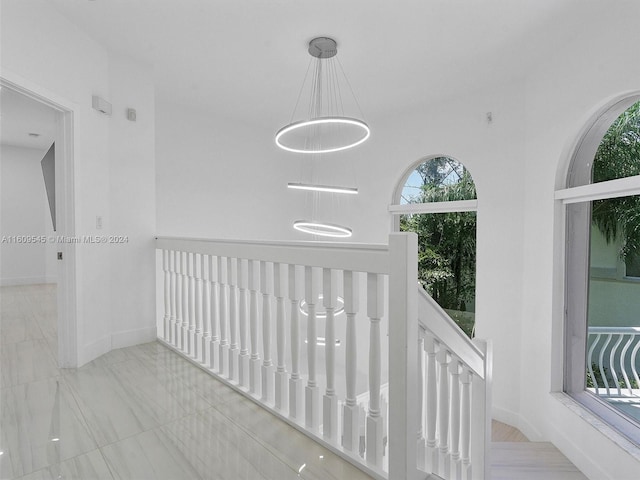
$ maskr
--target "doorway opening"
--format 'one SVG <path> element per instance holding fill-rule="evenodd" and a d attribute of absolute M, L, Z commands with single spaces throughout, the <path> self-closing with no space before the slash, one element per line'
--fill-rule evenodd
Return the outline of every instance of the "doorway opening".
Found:
<path fill-rule="evenodd" d="M 2 324 L 3 360 L 11 361 L 10 356 L 26 349 L 34 349 L 41 352 L 42 366 L 34 366 L 33 371 L 41 367 L 46 371 L 50 364 L 56 368 L 75 367 L 77 363 L 75 289 L 75 248 L 65 240 L 74 237 L 73 210 L 72 141 L 73 113 L 72 109 L 1 77 L 0 101 L 2 106 L 0 145 L 0 206 L 0 299 Z"/>

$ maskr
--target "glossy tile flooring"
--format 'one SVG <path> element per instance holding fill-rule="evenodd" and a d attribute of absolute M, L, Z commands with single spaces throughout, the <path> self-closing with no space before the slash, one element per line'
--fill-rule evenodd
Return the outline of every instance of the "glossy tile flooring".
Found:
<path fill-rule="evenodd" d="M 129 480 L 248 479 L 369 479 L 365 474 L 159 344 L 153 343 L 113 351 L 78 369 L 57 369 L 56 305 L 54 284 L 0 288 L 0 372 L 0 479 L 125 479 Z"/>
<path fill-rule="evenodd" d="M 79 369 L 57 369 L 56 293 L 54 284 L 0 288 L 0 479 L 50 480 L 61 479 L 189 480 L 194 479 L 252 480 L 321 479 L 361 480 L 371 478 L 168 349 L 156 342 L 112 351 Z M 529 442 L 521 433 L 507 425 L 493 422 L 492 475 L 494 479 L 565 480 L 585 480 L 584 476 L 550 444 Z"/>

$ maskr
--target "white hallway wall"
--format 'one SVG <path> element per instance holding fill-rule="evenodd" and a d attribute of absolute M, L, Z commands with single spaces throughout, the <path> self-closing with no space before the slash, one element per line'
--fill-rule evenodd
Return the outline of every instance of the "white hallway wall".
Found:
<path fill-rule="evenodd" d="M 46 151 L 38 149 L 18 147 L 3 144 L 0 148 L 0 178 L 2 182 L 0 190 L 0 222 L 0 232 L 2 236 L 49 236 L 53 234 L 53 229 L 40 162 Z M 53 246 L 44 242 L 34 243 L 12 243 L 8 240 L 0 245 L 0 284 L 7 285 L 46 283 L 55 283 L 57 274 Z"/>
<path fill-rule="evenodd" d="M 637 44 L 640 40 L 640 32 L 634 23 L 640 13 L 640 5 L 636 2 L 621 2 L 614 7 L 610 4 L 594 2 L 584 6 L 583 15 L 577 15 L 561 28 L 553 28 L 557 50 L 534 68 L 526 80 L 526 108 L 524 120 L 527 133 L 525 164 L 525 228 L 522 319 L 522 337 L 520 389 L 521 397 L 520 414 L 522 421 L 560 447 L 579 467 L 593 478 L 630 479 L 636 477 L 640 462 L 640 452 L 628 442 L 614 435 L 607 441 L 601 430 L 581 420 L 575 410 L 568 408 L 548 391 L 562 389 L 562 349 L 563 303 L 562 281 L 558 275 L 564 265 L 558 254 L 561 250 L 564 224 L 558 222 L 557 207 L 553 200 L 554 188 L 563 188 L 572 144 L 591 115 L 613 97 L 626 92 L 640 90 L 640 64 L 630 60 L 622 44 Z"/>
<path fill-rule="evenodd" d="M 393 112 L 384 118 L 368 119 L 374 133 L 351 159 L 357 167 L 360 196 L 332 212 L 336 222 L 352 225 L 355 241 L 385 242 L 391 225 L 387 207 L 396 184 L 406 167 L 427 154 L 448 154 L 467 164 L 476 182 L 479 194 L 477 320 L 478 336 L 494 341 L 494 415 L 522 429 L 531 439 L 552 439 L 590 478 L 631 479 L 640 465 L 638 451 L 619 438 L 611 437 L 580 418 L 579 410 L 570 409 L 548 392 L 561 390 L 562 317 L 553 306 L 562 296 L 561 284 L 553 285 L 562 261 L 554 263 L 558 230 L 553 194 L 559 169 L 566 170 L 567 150 L 591 112 L 606 99 L 621 92 L 639 88 L 640 67 L 619 44 L 619 32 L 625 32 L 627 46 L 640 40 L 634 21 L 639 5 L 623 1 L 618 7 L 593 3 L 565 25 L 550 24 L 550 35 L 555 35 L 556 52 L 534 64 L 526 78 L 503 84 L 498 80 L 490 87 L 411 112 Z M 287 240 L 308 239 L 290 229 L 291 221 L 305 214 L 305 208 L 283 184 L 297 178 L 297 163 L 272 147 L 272 131 L 231 123 L 214 115 L 164 103 L 161 98 L 157 110 L 157 154 L 158 226 L 161 233 L 191 236 Z M 491 110 L 495 121 L 488 125 L 484 115 Z M 172 164 L 180 157 L 181 168 Z"/>
<path fill-rule="evenodd" d="M 77 235 L 128 235 L 129 243 L 113 245 L 77 245 L 77 269 L 78 363 L 83 364 L 113 348 L 153 339 L 155 335 L 154 258 L 152 239 L 155 232 L 154 95 L 150 69 L 108 52 L 86 33 L 60 15 L 48 2 L 41 0 L 21 1 L 10 0 L 2 2 L 1 31 L 1 76 L 72 104 L 78 130 L 74 131 L 75 186 L 76 208 L 75 219 Z M 92 95 L 99 95 L 113 104 L 113 117 L 107 117 L 90 108 Z M 138 123 L 128 122 L 124 116 L 127 106 L 138 109 Z M 96 216 L 103 216 L 103 229 L 96 230 Z"/>

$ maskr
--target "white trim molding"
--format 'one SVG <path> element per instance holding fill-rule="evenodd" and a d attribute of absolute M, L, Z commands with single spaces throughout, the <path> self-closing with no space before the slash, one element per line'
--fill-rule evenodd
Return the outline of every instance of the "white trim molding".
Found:
<path fill-rule="evenodd" d="M 572 204 L 608 198 L 616 198 L 640 194 L 640 175 L 636 176 L 628 177 L 603 182 L 595 183 L 555 191 L 555 199 L 560 200 L 565 204 Z"/>
<path fill-rule="evenodd" d="M 388 210 L 392 215 L 409 214 L 432 213 L 447 213 L 460 212 L 477 211 L 478 207 L 478 200 L 463 200 L 461 201 L 431 202 L 426 203 L 404 204 L 397 204 L 389 205 Z"/>
<path fill-rule="evenodd" d="M 60 160 L 56 166 L 56 193 L 57 231 L 60 235 L 74 237 L 76 233 L 75 226 L 75 182 L 74 155 L 78 138 L 75 134 L 79 123 L 76 113 L 81 108 L 78 104 L 47 89 L 3 67 L 0 77 L 0 85 L 50 107 L 59 112 L 61 123 L 56 149 L 56 158 Z M 71 243 L 58 246 L 63 255 L 64 261 L 58 262 L 57 283 L 58 341 L 60 345 L 58 359 L 59 368 L 71 368 L 79 366 L 81 353 L 78 344 L 78 311 L 77 258 L 76 245 Z"/>

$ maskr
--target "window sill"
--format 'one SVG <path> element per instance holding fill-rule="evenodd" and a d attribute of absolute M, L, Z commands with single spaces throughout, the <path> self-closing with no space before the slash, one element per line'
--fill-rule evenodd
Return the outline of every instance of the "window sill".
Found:
<path fill-rule="evenodd" d="M 562 392 L 551 392 L 551 396 L 602 434 L 635 459 L 640 461 L 640 428 L 612 408 L 586 392 L 582 392 L 572 395 Z"/>

